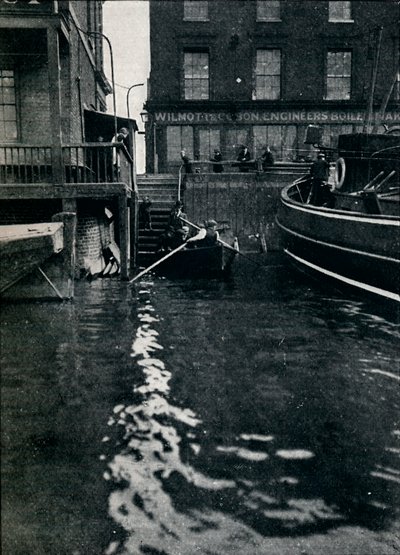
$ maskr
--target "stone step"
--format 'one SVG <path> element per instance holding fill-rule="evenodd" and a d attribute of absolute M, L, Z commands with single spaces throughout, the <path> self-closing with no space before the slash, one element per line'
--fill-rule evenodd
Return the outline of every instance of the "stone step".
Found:
<path fill-rule="evenodd" d="M 159 242 L 159 237 L 157 236 L 158 237 L 153 237 L 151 241 L 149 238 L 149 240 L 145 242 L 143 241 L 138 243 L 138 251 L 140 252 L 147 251 L 152 252 L 150 251 L 155 251 Z"/>
<path fill-rule="evenodd" d="M 168 219 L 167 218 L 161 219 L 153 218 L 152 221 L 152 227 L 154 232 L 160 232 L 164 230 L 168 221 Z M 144 235 L 148 235 L 152 230 L 146 229 L 142 228 L 144 227 L 139 227 L 139 238 L 142 231 Z"/>
<path fill-rule="evenodd" d="M 139 203 L 140 203 L 144 200 L 144 196 L 148 196 L 150 200 L 152 203 L 152 207 L 154 208 L 156 202 L 162 208 L 169 206 L 169 210 L 175 203 L 177 199 L 174 196 L 170 196 L 158 194 L 156 195 L 145 195 L 143 196 L 139 195 Z"/>
<path fill-rule="evenodd" d="M 157 182 L 149 181 L 147 182 L 141 182 L 137 183 L 139 191 L 141 189 L 145 189 L 154 187 L 158 188 L 178 190 L 178 185 L 177 183 L 165 182 Z"/>
<path fill-rule="evenodd" d="M 167 180 L 174 181 L 178 182 L 178 178 L 177 174 L 163 173 L 160 173 L 156 174 L 139 174 L 137 177 L 137 181 L 157 180 L 158 181 Z"/>
<path fill-rule="evenodd" d="M 174 181 L 163 181 L 148 180 L 144 181 L 138 181 L 137 183 L 138 189 L 145 189 L 149 187 L 171 188 L 177 190 L 178 188 L 178 183 Z"/>
<path fill-rule="evenodd" d="M 151 187 L 147 188 L 138 188 L 139 197 L 142 198 L 145 196 L 149 196 L 160 195 L 163 197 L 170 197 L 177 198 L 178 194 L 176 190 L 172 188 L 158 187 Z"/>

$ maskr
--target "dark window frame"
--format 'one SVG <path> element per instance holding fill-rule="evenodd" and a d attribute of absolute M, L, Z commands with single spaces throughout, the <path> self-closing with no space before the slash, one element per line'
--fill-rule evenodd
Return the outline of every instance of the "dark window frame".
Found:
<path fill-rule="evenodd" d="M 209 16 L 209 0 L 184 0 L 183 3 L 183 20 L 186 21 L 201 22 L 205 22 L 210 21 Z M 188 15 L 185 9 L 191 5 L 193 6 L 195 2 L 203 3 L 206 8 L 206 14 L 204 17 L 198 16 L 199 17 Z"/>
<path fill-rule="evenodd" d="M 282 100 L 283 96 L 283 86 L 284 64 L 284 54 L 282 46 L 273 44 L 271 45 L 257 45 L 254 50 L 253 57 L 254 62 L 253 65 L 253 80 L 252 101 L 277 101 Z M 280 62 L 279 85 L 279 94 L 277 98 L 259 98 L 257 91 L 257 52 L 262 50 L 269 51 L 276 50 L 280 52 Z"/>
<path fill-rule="evenodd" d="M 335 0 L 334 2 L 330 1 L 328 3 L 328 21 L 332 23 L 352 23 L 354 22 L 353 15 L 353 8 L 352 3 L 351 1 L 343 0 L 345 1 L 339 0 Z M 343 18 L 337 18 L 332 15 L 331 14 L 331 7 L 336 6 L 341 3 L 345 3 L 349 4 L 349 17 L 347 18 L 341 17 Z"/>
<path fill-rule="evenodd" d="M 211 101 L 211 81 L 210 60 L 211 62 L 210 47 L 193 47 L 185 46 L 182 51 L 181 58 L 181 98 L 186 101 Z M 208 57 L 208 74 L 207 81 L 208 83 L 207 98 L 186 98 L 186 81 L 187 79 L 185 75 L 185 54 L 206 54 Z M 198 79 L 204 79 L 203 77 Z"/>
<path fill-rule="evenodd" d="M 3 143 L 5 144 L 10 143 L 16 143 L 20 142 L 21 133 L 20 122 L 20 101 L 19 86 L 18 73 L 17 69 L 6 64 L 6 65 L 0 67 L 0 71 L 10 71 L 13 73 L 14 85 L 14 90 L 15 102 L 11 105 L 15 106 L 15 111 L 16 115 L 15 119 L 15 123 L 16 139 L 8 139 L 4 137 L 3 141 L 0 136 L 0 144 Z M 3 106 L 7 105 L 2 103 Z M 4 123 L 6 121 L 4 118 Z"/>
<path fill-rule="evenodd" d="M 348 102 L 352 100 L 353 94 L 353 83 L 354 73 L 353 69 L 354 61 L 354 52 L 352 48 L 345 47 L 343 48 L 331 47 L 326 48 L 324 63 L 324 100 L 330 102 Z M 351 59 L 350 63 L 349 88 L 349 98 L 328 98 L 328 57 L 329 53 L 339 53 L 337 52 L 350 53 Z M 336 79 L 339 76 L 335 75 Z"/>
<path fill-rule="evenodd" d="M 281 22 L 282 20 L 282 4 L 281 0 L 256 0 L 256 21 L 259 22 Z M 270 2 L 273 1 L 278 3 L 279 12 L 279 16 L 278 18 L 274 17 L 259 17 L 259 10 L 260 2 L 265 2 L 265 5 L 267 5 L 266 2 Z"/>

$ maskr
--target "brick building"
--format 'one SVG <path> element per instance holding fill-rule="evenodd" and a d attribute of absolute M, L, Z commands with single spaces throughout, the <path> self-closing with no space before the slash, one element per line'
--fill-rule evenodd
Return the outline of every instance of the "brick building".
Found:
<path fill-rule="evenodd" d="M 399 3 L 395 0 L 378 1 L 244 0 L 178 0 L 171 2 L 150 0 L 150 29 L 151 69 L 148 99 L 145 106 L 149 114 L 146 137 L 147 172 L 176 170 L 180 163 L 180 151 L 184 147 L 191 158 L 208 159 L 215 148 L 220 148 L 225 160 L 235 159 L 240 144 L 248 145 L 253 156 L 257 157 L 267 143 L 278 160 L 296 161 L 308 154 L 304 143 L 305 130 L 308 124 L 322 125 L 325 145 L 334 147 L 338 134 L 364 130 L 370 97 L 374 99 L 371 124 L 393 82 L 393 89 L 388 102 L 383 122 L 388 125 L 400 124 L 399 103 Z"/>
<path fill-rule="evenodd" d="M 87 32 L 102 32 L 102 1 L 83 2 L 77 1 L 61 1 L 57 2 L 24 0 L 10 1 L 1 0 L 0 5 L 0 87 L 2 91 L 0 119 L 0 142 L 29 144 L 49 142 L 52 138 L 52 121 L 61 118 L 61 130 L 63 142 L 76 142 L 84 140 L 84 109 L 94 109 L 98 111 L 106 111 L 106 95 L 111 92 L 111 87 L 103 73 L 103 42 L 100 35 L 88 36 Z M 59 75 L 54 63 L 59 56 Z"/>
<path fill-rule="evenodd" d="M 87 239 L 79 236 L 79 229 L 85 229 L 85 237 L 101 237 L 92 246 L 93 254 L 101 259 L 102 237 L 109 238 L 109 230 L 98 231 L 108 219 L 103 216 L 106 208 L 113 213 L 117 241 L 121 249 L 122 271 L 126 278 L 129 270 L 131 225 L 129 205 L 135 185 L 134 141 L 137 128 L 135 121 L 106 114 L 106 96 L 114 92 L 103 71 L 103 0 L 0 0 L 0 200 L 0 224 L 41 222 L 49 220 L 55 212 L 72 211 L 78 215 L 78 263 L 84 264 L 82 253 L 88 253 Z M 111 142 L 116 130 L 123 126 L 129 129 L 129 135 L 124 148 Z M 86 222 L 93 222 L 96 233 L 87 233 Z"/>

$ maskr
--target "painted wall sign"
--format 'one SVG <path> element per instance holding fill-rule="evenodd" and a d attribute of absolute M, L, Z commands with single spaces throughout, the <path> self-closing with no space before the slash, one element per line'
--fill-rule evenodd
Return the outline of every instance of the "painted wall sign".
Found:
<path fill-rule="evenodd" d="M 155 112 L 155 120 L 157 124 L 187 124 L 185 125 L 198 124 L 239 123 L 244 124 L 271 124 L 275 123 L 284 124 L 306 124 L 315 123 L 319 124 L 342 123 L 349 123 L 362 124 L 366 113 L 362 111 L 341 110 L 343 111 L 327 110 L 282 110 L 280 111 L 248 111 L 238 112 L 235 116 L 235 120 L 228 112 Z M 390 124 L 396 123 L 400 123 L 400 112 L 392 111 L 385 114 L 383 122 Z"/>

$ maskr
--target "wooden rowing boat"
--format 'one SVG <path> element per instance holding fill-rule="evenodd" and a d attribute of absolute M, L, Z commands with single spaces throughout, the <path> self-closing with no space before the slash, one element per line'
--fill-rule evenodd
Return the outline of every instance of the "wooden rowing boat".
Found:
<path fill-rule="evenodd" d="M 160 264 L 155 270 L 158 274 L 175 278 L 215 278 L 228 276 L 231 270 L 233 262 L 237 253 L 233 250 L 220 244 L 209 247 L 190 247 L 189 245 L 172 256 Z"/>

